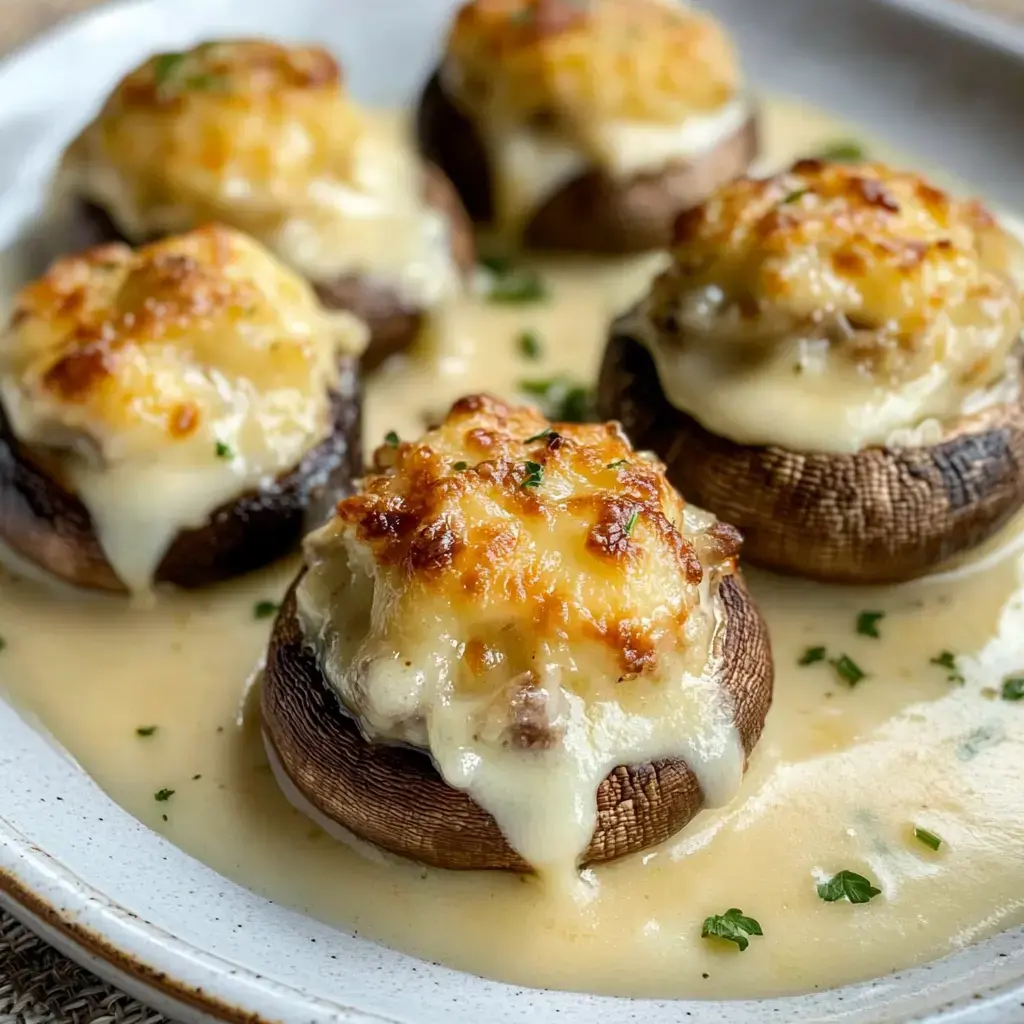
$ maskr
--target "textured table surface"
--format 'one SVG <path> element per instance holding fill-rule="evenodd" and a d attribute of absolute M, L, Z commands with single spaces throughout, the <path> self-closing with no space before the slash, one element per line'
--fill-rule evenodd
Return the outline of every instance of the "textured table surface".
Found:
<path fill-rule="evenodd" d="M 69 961 L 0 910 L 0 1024 L 160 1024 L 164 1017 Z M 0 0 L 0 51 L 6 50 L 29 38 L 64 16 L 96 5 L 97 0 Z M 1024 21 L 1024 0 L 963 0 L 971 5 Z"/>

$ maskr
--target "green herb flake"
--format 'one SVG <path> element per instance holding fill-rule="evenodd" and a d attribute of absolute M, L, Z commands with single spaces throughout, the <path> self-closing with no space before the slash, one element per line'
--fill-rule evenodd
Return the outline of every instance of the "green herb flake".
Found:
<path fill-rule="evenodd" d="M 459 472 L 465 472 L 468 468 L 468 462 L 460 460 L 454 463 L 453 466 L 454 471 Z"/>
<path fill-rule="evenodd" d="M 851 687 L 855 686 L 866 677 L 866 673 L 848 656 L 844 654 L 829 661 L 842 681 Z"/>
<path fill-rule="evenodd" d="M 396 431 L 392 430 L 385 435 L 385 444 L 390 447 L 397 448 L 401 442 L 400 443 L 400 438 Z"/>
<path fill-rule="evenodd" d="M 948 650 L 944 650 L 938 655 L 930 659 L 930 664 L 938 666 L 947 671 L 947 682 L 959 685 L 964 683 L 965 679 L 958 667 L 955 654 Z"/>
<path fill-rule="evenodd" d="M 914 838 L 933 851 L 937 851 L 942 844 L 943 840 L 935 834 L 918 826 L 914 826 Z"/>
<path fill-rule="evenodd" d="M 224 76 L 206 73 L 187 76 L 182 83 L 183 88 L 192 91 L 210 91 L 224 85 L 226 80 Z"/>
<path fill-rule="evenodd" d="M 1002 700 L 1013 702 L 1024 700 L 1024 677 L 1012 677 L 1003 681 L 1000 694 Z"/>
<path fill-rule="evenodd" d="M 269 618 L 275 616 L 280 609 L 280 605 L 270 600 L 262 600 L 254 604 L 253 609 L 253 618 L 259 620 Z"/>
<path fill-rule="evenodd" d="M 186 58 L 186 54 L 181 52 L 169 52 L 156 57 L 154 63 L 154 80 L 156 85 L 160 87 L 166 84 L 176 70 Z"/>
<path fill-rule="evenodd" d="M 485 264 L 489 272 L 489 279 L 485 287 L 485 296 L 491 302 L 509 304 L 526 304 L 541 301 L 548 298 L 550 293 L 546 282 L 535 269 L 518 267 L 506 262 L 498 263 L 492 260 L 490 265 Z"/>
<path fill-rule="evenodd" d="M 226 443 L 218 440 L 215 445 L 215 453 L 217 458 L 224 459 L 232 459 L 234 454 L 232 448 Z"/>
<path fill-rule="evenodd" d="M 822 146 L 815 155 L 817 159 L 829 162 L 842 163 L 850 163 L 862 161 L 866 158 L 866 150 L 862 143 L 852 139 L 837 139 Z"/>
<path fill-rule="evenodd" d="M 543 465 L 528 460 L 525 464 L 527 475 L 521 485 L 522 488 L 537 488 L 541 485 L 543 474 Z"/>
<path fill-rule="evenodd" d="M 525 439 L 524 444 L 532 443 L 546 438 L 554 433 L 553 428 L 549 427 L 544 430 L 530 437 Z"/>
<path fill-rule="evenodd" d="M 639 518 L 639 510 L 633 510 L 626 523 L 624 529 L 625 536 L 630 536 Z"/>
<path fill-rule="evenodd" d="M 835 902 L 845 899 L 854 904 L 863 904 L 881 893 L 880 889 L 876 887 L 865 877 L 849 870 L 842 870 L 826 882 L 817 885 L 817 892 L 820 898 L 827 902 Z"/>
<path fill-rule="evenodd" d="M 876 638 L 880 638 L 880 634 L 878 630 L 878 624 L 885 616 L 885 612 L 875 611 L 863 611 L 858 616 L 856 624 L 856 631 L 860 635 Z"/>
<path fill-rule="evenodd" d="M 706 918 L 702 924 L 701 938 L 718 938 L 735 944 L 741 953 L 749 947 L 749 936 L 764 936 L 759 921 L 744 915 L 739 908 L 731 908 L 721 915 L 713 915 Z"/>
<path fill-rule="evenodd" d="M 539 336 L 535 330 L 524 330 L 519 335 L 517 339 L 517 346 L 520 353 L 524 358 L 535 361 L 541 359 L 543 355 L 543 346 Z"/>
<path fill-rule="evenodd" d="M 607 469 L 616 469 L 624 465 L 628 465 L 628 459 L 623 458 L 611 463 L 606 466 Z"/>
<path fill-rule="evenodd" d="M 157 791 L 154 795 L 154 799 L 158 802 L 167 802 L 174 794 L 176 790 L 164 788 Z"/>
<path fill-rule="evenodd" d="M 156 725 L 145 726 L 137 727 L 136 734 L 140 737 L 150 737 L 154 735 L 158 728 Z"/>
<path fill-rule="evenodd" d="M 4 638 L 0 637 L 0 652 L 7 648 L 7 642 Z"/>
<path fill-rule="evenodd" d="M 192 776 L 192 781 L 197 781 L 201 779 L 202 775 L 200 774 L 196 774 Z"/>
<path fill-rule="evenodd" d="M 781 200 L 780 205 L 790 205 L 799 201 L 802 197 L 810 192 L 810 188 L 805 188 L 801 189 L 795 190 L 788 194 Z"/>
<path fill-rule="evenodd" d="M 827 649 L 823 646 L 808 647 L 799 659 L 797 665 L 804 666 L 809 666 L 826 660 L 827 654 Z"/>

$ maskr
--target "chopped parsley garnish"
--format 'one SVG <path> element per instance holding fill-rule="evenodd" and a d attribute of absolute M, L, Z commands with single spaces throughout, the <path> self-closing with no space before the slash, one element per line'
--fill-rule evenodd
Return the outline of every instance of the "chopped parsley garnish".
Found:
<path fill-rule="evenodd" d="M 165 85 L 173 73 L 186 58 L 186 54 L 179 52 L 171 52 L 157 56 L 154 63 L 154 80 L 158 87 Z"/>
<path fill-rule="evenodd" d="M 2 651 L 6 648 L 7 644 L 6 640 L 4 638 L 0 637 L 0 651 Z"/>
<path fill-rule="evenodd" d="M 522 488 L 537 488 L 541 485 L 543 473 L 543 469 L 542 465 L 528 460 L 525 464 L 527 475 L 521 485 Z"/>
<path fill-rule="evenodd" d="M 791 192 L 782 199 L 780 205 L 789 205 L 797 202 L 811 190 L 808 188 L 803 188 Z"/>
<path fill-rule="evenodd" d="M 537 399 L 545 415 L 552 420 L 566 422 L 586 422 L 593 419 L 595 414 L 593 393 L 590 389 L 563 377 L 537 380 L 529 379 L 519 381 L 517 386 L 520 391 Z"/>
<path fill-rule="evenodd" d="M 553 428 L 549 427 L 544 430 L 526 439 L 523 443 L 528 444 L 544 439 L 554 433 Z"/>
<path fill-rule="evenodd" d="M 885 612 L 873 611 L 864 611 L 859 614 L 856 625 L 856 630 L 858 634 L 874 638 L 880 638 L 880 634 L 878 630 L 878 624 L 885 616 Z"/>
<path fill-rule="evenodd" d="M 217 441 L 215 447 L 215 453 L 218 458 L 223 459 L 229 459 L 233 457 L 233 450 L 229 445 L 221 441 Z"/>
<path fill-rule="evenodd" d="M 1006 701 L 1014 702 L 1024 700 L 1024 677 L 1013 677 L 1004 680 L 1001 689 L 1001 698 Z"/>
<path fill-rule="evenodd" d="M 639 510 L 633 510 L 628 519 L 625 525 L 624 530 L 626 536 L 630 536 L 639 518 Z"/>
<path fill-rule="evenodd" d="M 158 727 L 155 725 L 145 726 L 137 727 L 136 734 L 141 737 L 149 737 L 155 734 Z"/>
<path fill-rule="evenodd" d="M 816 155 L 817 159 L 832 162 L 857 162 L 863 160 L 866 155 L 865 147 L 854 139 L 838 139 L 823 145 Z"/>
<path fill-rule="evenodd" d="M 827 902 L 835 902 L 846 898 L 850 903 L 857 904 L 866 903 L 875 896 L 880 894 L 881 890 L 873 885 L 867 878 L 849 870 L 841 870 L 828 881 L 817 885 L 817 892 L 820 898 Z"/>
<path fill-rule="evenodd" d="M 262 600 L 254 604 L 253 609 L 253 617 L 258 620 L 268 618 L 276 615 L 281 605 L 269 600 Z"/>
<path fill-rule="evenodd" d="M 830 660 L 830 663 L 836 671 L 842 681 L 853 687 L 866 677 L 866 673 L 848 656 L 844 654 L 836 658 Z"/>
<path fill-rule="evenodd" d="M 485 287 L 485 295 L 493 303 L 523 304 L 540 301 L 547 298 L 549 294 L 548 285 L 535 269 L 519 267 L 504 259 L 492 259 L 483 263 L 490 275 Z"/>
<path fill-rule="evenodd" d="M 959 671 L 956 660 L 956 655 L 952 652 L 948 650 L 944 650 L 938 655 L 930 659 L 930 663 L 939 666 L 947 671 L 947 682 L 954 684 L 963 684 L 965 681 L 963 674 Z"/>
<path fill-rule="evenodd" d="M 392 430 L 385 435 L 385 442 L 387 446 L 395 448 L 399 446 L 400 442 L 400 438 L 396 431 Z"/>
<path fill-rule="evenodd" d="M 171 796 L 173 796 L 176 791 L 172 789 L 164 788 L 157 791 L 154 795 L 155 800 L 159 802 L 165 802 L 169 800 Z"/>
<path fill-rule="evenodd" d="M 828 655 L 825 646 L 814 646 L 806 649 L 798 661 L 798 665 L 803 666 L 807 666 L 824 661 Z"/>
<path fill-rule="evenodd" d="M 223 84 L 225 80 L 223 76 L 206 73 L 186 77 L 182 82 L 183 88 L 196 91 L 209 91 Z"/>
<path fill-rule="evenodd" d="M 202 775 L 200 774 L 196 774 L 192 776 L 192 781 L 197 781 L 201 779 Z"/>
<path fill-rule="evenodd" d="M 744 915 L 739 908 L 731 908 L 721 915 L 713 915 L 706 918 L 702 924 L 701 938 L 713 937 L 734 943 L 742 953 L 750 946 L 748 936 L 764 936 L 759 921 Z"/>
<path fill-rule="evenodd" d="M 628 459 L 623 458 L 608 464 L 606 468 L 609 469 L 615 469 L 627 464 L 628 464 Z"/>
<path fill-rule="evenodd" d="M 918 826 L 914 826 L 914 838 L 932 850 L 937 851 L 942 844 L 943 840 L 932 832 Z"/>
<path fill-rule="evenodd" d="M 468 468 L 468 462 L 460 460 L 454 463 L 453 468 L 456 472 L 465 472 Z"/>
<path fill-rule="evenodd" d="M 521 332 L 518 337 L 517 342 L 518 348 L 521 354 L 526 358 L 532 360 L 539 360 L 543 355 L 543 346 L 539 336 L 536 331 L 527 329 Z"/>

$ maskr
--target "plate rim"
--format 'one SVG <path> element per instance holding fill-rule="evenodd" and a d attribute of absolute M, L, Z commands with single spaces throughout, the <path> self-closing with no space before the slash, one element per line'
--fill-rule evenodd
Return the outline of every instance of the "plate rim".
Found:
<path fill-rule="evenodd" d="M 6 847 L 7 857 L 0 857 L 0 904 L 31 926 L 35 918 L 67 940 L 67 953 L 75 959 L 74 950 L 80 950 L 88 960 L 84 965 L 100 973 L 94 960 L 137 981 L 139 985 L 179 1007 L 193 1020 L 199 1014 L 236 1024 L 270 1024 L 283 1018 L 238 1005 L 200 985 L 191 983 L 131 951 L 131 943 L 117 941 L 129 922 L 137 935 L 144 935 L 154 950 L 161 948 L 161 936 L 184 948 L 168 955 L 182 957 L 213 981 L 224 981 L 223 959 L 210 949 L 194 945 L 141 918 L 114 899 L 85 882 L 0 816 L 0 855 Z M 39 60 L 49 49 L 83 33 L 97 32 L 107 20 L 141 17 L 148 10 L 187 15 L 188 8 L 232 10 L 239 0 L 107 0 L 95 7 L 77 13 L 4 54 L 0 62 L 0 92 L 4 89 L 8 76 L 26 64 Z M 329 1020 L 354 1024 L 399 1024 L 399 1018 L 345 1005 L 333 999 L 329 1004 L 289 983 L 266 978 L 250 968 L 234 964 L 230 975 L 253 996 L 253 1006 L 260 995 L 287 999 L 290 1010 L 302 1013 L 304 1020 Z M 933 1023 L 976 1019 L 972 1010 L 995 1010 L 1024 997 L 1024 976 L 984 989 L 984 999 L 964 997 L 926 1012 Z M 960 27 L 937 11 L 925 12 L 926 0 L 878 0 L 883 4 L 1016 55 L 1024 57 L 1024 35 L 1019 36 L 1020 46 L 979 31 L 977 12 L 968 11 Z M 73 911 L 62 908 L 55 894 L 63 887 L 82 904 Z M 89 924 L 94 918 L 102 918 L 105 934 Z M 985 28 L 993 28 L 991 17 L 985 19 Z M 852 990 L 860 986 L 847 986 L 832 991 Z"/>

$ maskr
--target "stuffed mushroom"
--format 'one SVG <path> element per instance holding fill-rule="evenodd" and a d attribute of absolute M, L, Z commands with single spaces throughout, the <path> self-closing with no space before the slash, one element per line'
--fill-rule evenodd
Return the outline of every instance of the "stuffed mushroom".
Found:
<path fill-rule="evenodd" d="M 80 202 L 75 217 L 92 242 L 121 238 L 136 244 L 217 221 L 247 232 L 313 283 L 325 305 L 354 312 L 372 330 L 365 365 L 374 365 L 414 341 L 426 313 L 457 291 L 475 262 L 471 228 L 455 192 L 437 168 L 423 165 L 402 132 L 362 110 L 345 92 L 337 62 L 323 49 L 247 39 L 206 42 L 186 52 L 157 54 L 125 76 L 95 119 L 66 150 L 59 178 L 60 190 Z"/>
<path fill-rule="evenodd" d="M 324 312 L 308 285 L 246 236 L 213 226 L 136 249 L 115 242 L 57 262 L 46 275 L 20 291 L 10 324 L 0 339 L 0 540 L 21 559 L 65 582 L 96 591 L 146 593 L 158 582 L 197 587 L 263 565 L 296 546 L 305 531 L 323 521 L 361 466 L 357 355 L 365 339 L 365 327 L 349 315 Z"/>
<path fill-rule="evenodd" d="M 535 411 L 478 395 L 458 401 L 442 424 L 417 441 L 382 446 L 359 492 L 339 503 L 335 519 L 305 541 L 306 567 L 284 604 L 272 635 L 262 692 L 264 732 L 270 758 L 286 791 L 308 814 L 398 854 L 444 868 L 556 871 L 622 856 L 663 840 L 684 826 L 706 803 L 722 803 L 734 794 L 771 702 L 773 672 L 766 629 L 737 572 L 737 531 L 682 501 L 655 459 L 632 450 L 617 424 L 552 424 Z"/>
<path fill-rule="evenodd" d="M 1024 410 L 1020 393 L 1021 247 L 978 202 L 954 199 L 918 176 L 878 164 L 832 165 L 806 159 L 774 177 L 733 182 L 680 220 L 671 264 L 639 306 L 615 323 L 601 373 L 598 402 L 603 415 L 620 419 L 635 443 L 659 452 L 674 483 L 704 506 L 737 525 L 746 537 L 745 557 L 765 567 L 827 581 L 873 583 L 909 580 L 986 539 L 1024 503 Z"/>
<path fill-rule="evenodd" d="M 757 153 L 756 115 L 744 86 L 735 51 L 724 29 L 707 15 L 661 0 L 471 0 L 457 13 L 441 63 L 424 91 L 417 120 L 422 153 L 449 175 L 475 222 L 497 228 L 507 241 L 533 249 L 601 253 L 635 253 L 667 247 L 676 213 L 702 200 L 716 186 L 744 172 Z"/>

